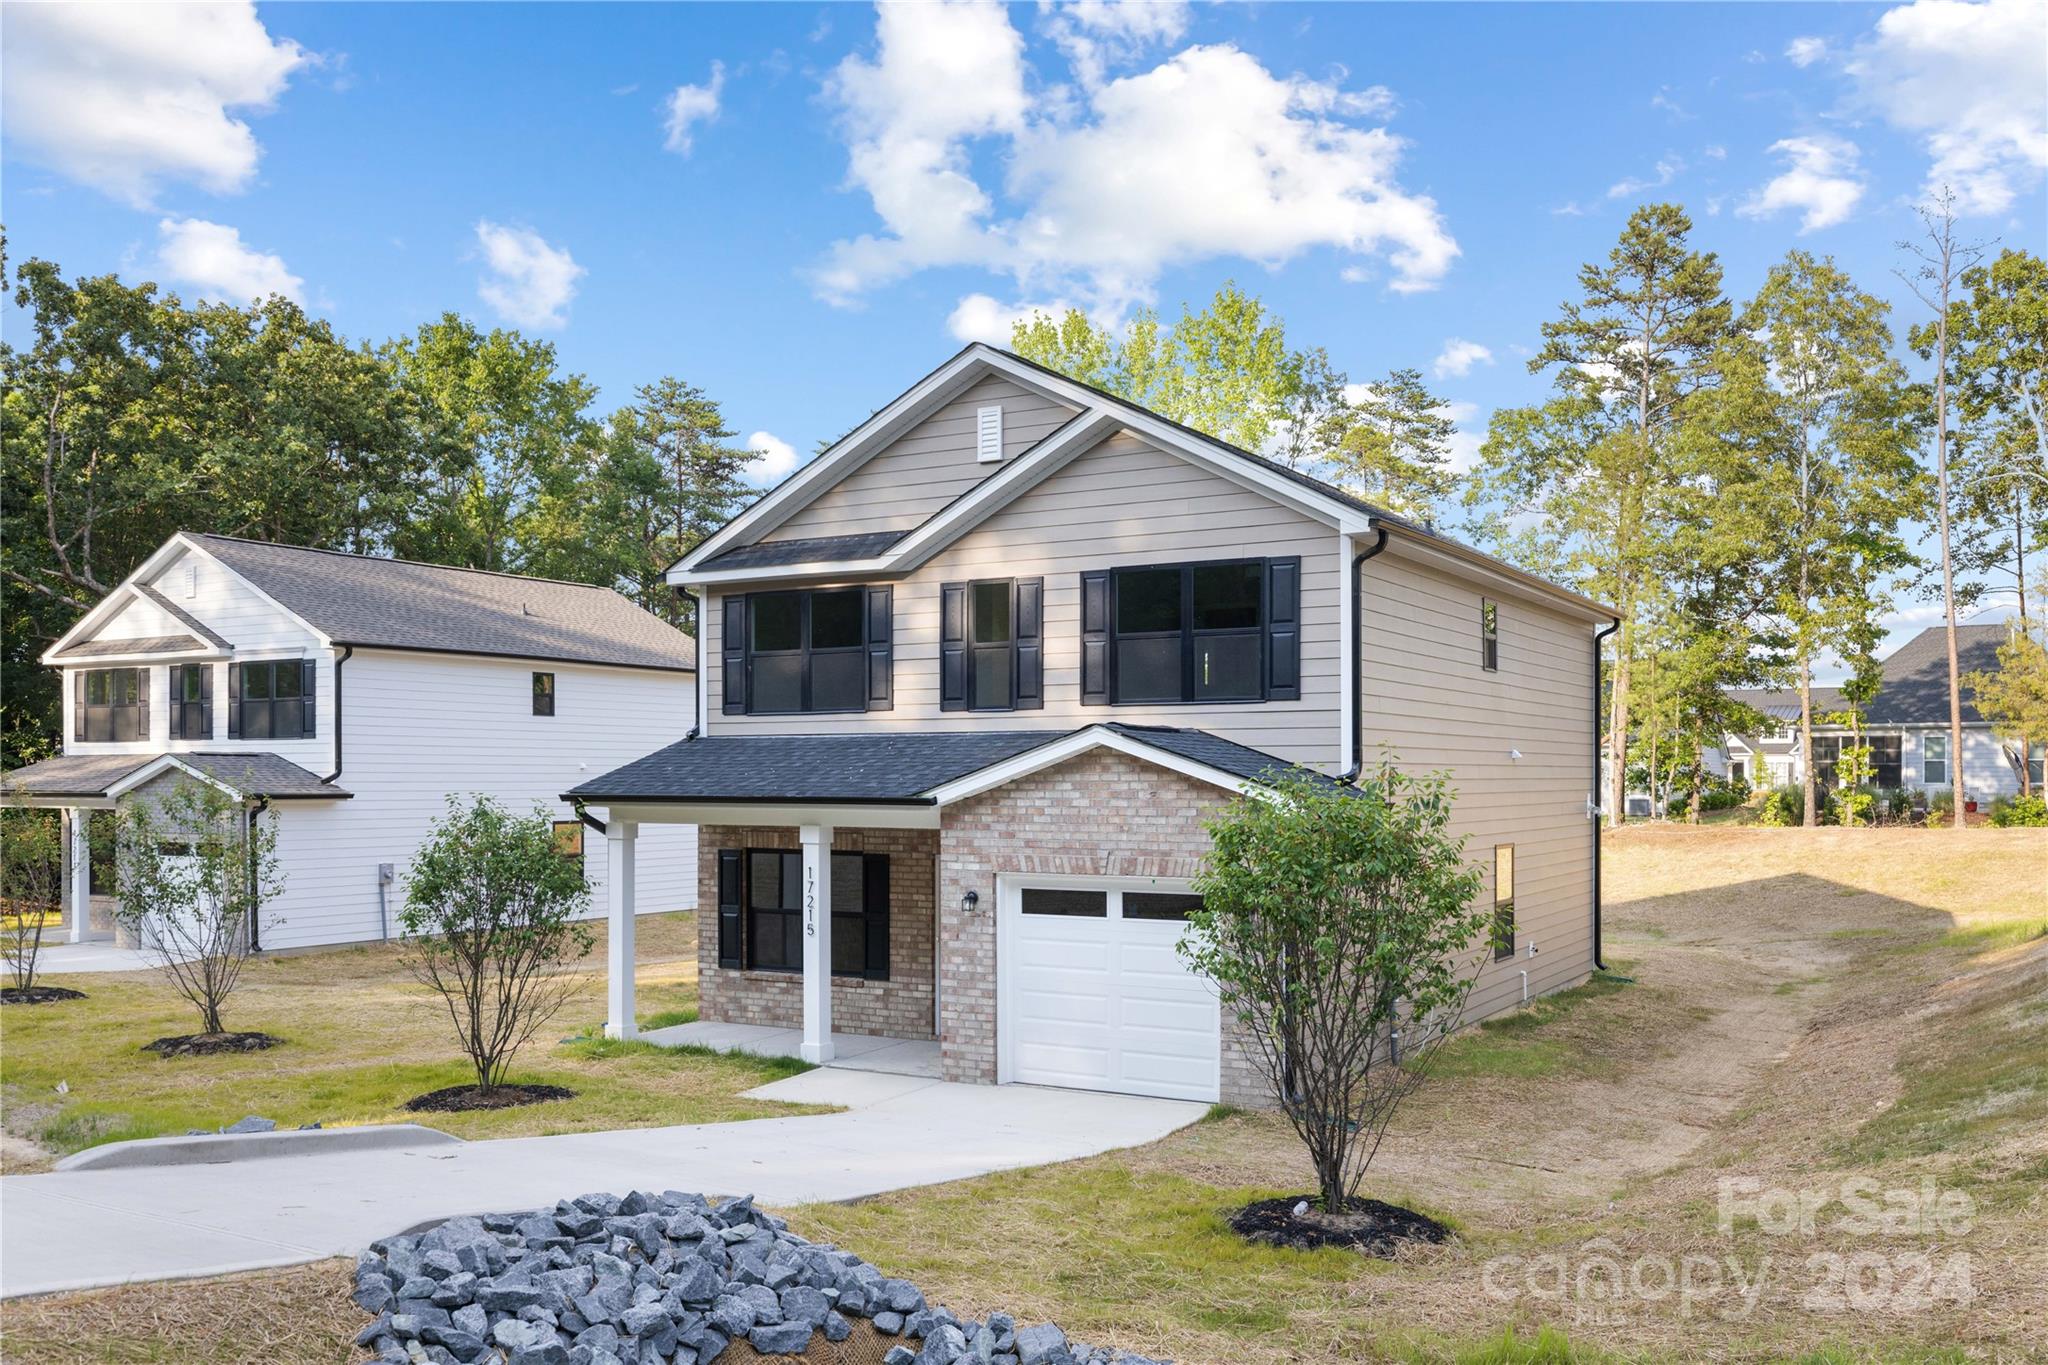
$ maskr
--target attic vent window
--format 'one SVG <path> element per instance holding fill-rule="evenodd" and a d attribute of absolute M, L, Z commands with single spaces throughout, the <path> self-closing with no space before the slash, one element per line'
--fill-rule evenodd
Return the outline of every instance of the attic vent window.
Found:
<path fill-rule="evenodd" d="M 1002 408 L 998 405 L 979 408 L 977 416 L 977 458 L 979 462 L 1000 462 L 1003 457 L 1002 418 Z"/>

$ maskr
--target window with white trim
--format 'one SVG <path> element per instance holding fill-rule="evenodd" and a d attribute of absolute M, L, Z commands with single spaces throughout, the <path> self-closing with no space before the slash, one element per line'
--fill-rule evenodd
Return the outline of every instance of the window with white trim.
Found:
<path fill-rule="evenodd" d="M 1949 784 L 1950 750 L 1949 735 L 1928 733 L 1922 737 L 1922 784 L 1928 786 L 1944 786 Z"/>

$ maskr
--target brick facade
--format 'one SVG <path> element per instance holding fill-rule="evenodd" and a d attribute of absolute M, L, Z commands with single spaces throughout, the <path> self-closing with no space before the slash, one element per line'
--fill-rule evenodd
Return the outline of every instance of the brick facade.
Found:
<path fill-rule="evenodd" d="M 890 856 L 890 976 L 887 982 L 836 976 L 833 982 L 833 1029 L 838 1032 L 921 1040 L 933 1038 L 933 877 L 939 837 L 937 831 L 837 829 L 832 843 L 835 851 L 882 853 Z M 700 1017 L 709 1020 L 797 1028 L 802 1026 L 801 975 L 793 972 L 735 970 L 718 966 L 717 853 L 725 848 L 798 849 L 800 836 L 794 827 L 756 828 L 706 825 L 699 830 L 699 947 Z"/>

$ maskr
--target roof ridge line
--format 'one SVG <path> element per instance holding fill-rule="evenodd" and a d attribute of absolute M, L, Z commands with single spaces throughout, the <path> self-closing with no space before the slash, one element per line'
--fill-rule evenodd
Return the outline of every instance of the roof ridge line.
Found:
<path fill-rule="evenodd" d="M 213 540 L 312 554 L 330 555 L 365 562 L 404 565 L 602 591 L 623 597 L 614 586 L 535 575 L 424 561 L 389 555 L 377 555 L 207 532 L 180 532 L 198 539 Z"/>

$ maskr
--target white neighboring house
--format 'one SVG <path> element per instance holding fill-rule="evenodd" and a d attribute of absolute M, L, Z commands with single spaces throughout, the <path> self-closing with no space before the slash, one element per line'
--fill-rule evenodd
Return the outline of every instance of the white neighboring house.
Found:
<path fill-rule="evenodd" d="M 284 890 L 260 911 L 254 934 L 262 950 L 377 940 L 395 934 L 409 860 L 451 795 L 486 794 L 521 812 L 539 804 L 552 812 L 562 844 L 583 858 L 595 908 L 606 905 L 604 849 L 561 793 L 695 727 L 695 643 L 609 588 L 180 532 L 46 651 L 43 662 L 64 672 L 64 754 L 0 776 L 0 801 L 64 810 L 68 824 L 65 912 L 73 940 L 113 935 L 111 889 L 86 855 L 88 820 L 152 783 L 204 778 L 242 795 L 253 817 L 274 822 Z M 638 865 L 637 903 L 647 913 L 695 907 L 696 830 L 678 825 L 648 832 Z"/>
<path fill-rule="evenodd" d="M 1945 628 L 1927 627 L 1881 662 L 1882 684 L 1863 713 L 1861 730 L 1874 763 L 1873 784 L 1879 788 L 1934 792 L 1949 790 L 1953 784 Z M 1760 734 L 1726 736 L 1721 747 L 1706 754 L 1706 767 L 1718 776 L 1737 777 L 1756 787 L 1786 786 L 1803 782 L 1798 739 L 1799 696 L 1795 689 L 1736 689 L 1731 694 L 1764 715 L 1773 728 Z M 2034 739 L 2023 756 L 2017 743 L 2000 738 L 1974 708 L 1967 687 L 1962 695 L 1963 767 L 1966 801 L 1980 804 L 2021 791 L 2022 762 L 2036 791 L 2043 780 L 2044 740 Z M 1839 715 L 1846 706 L 1837 687 L 1813 687 L 1815 767 L 1820 785 L 1832 788 L 1837 754 L 1854 736 L 1849 726 L 1825 719 Z M 2010 637 L 2008 624 L 1958 626 L 1958 671 L 1996 673 L 1999 668 L 1997 650 Z"/>

